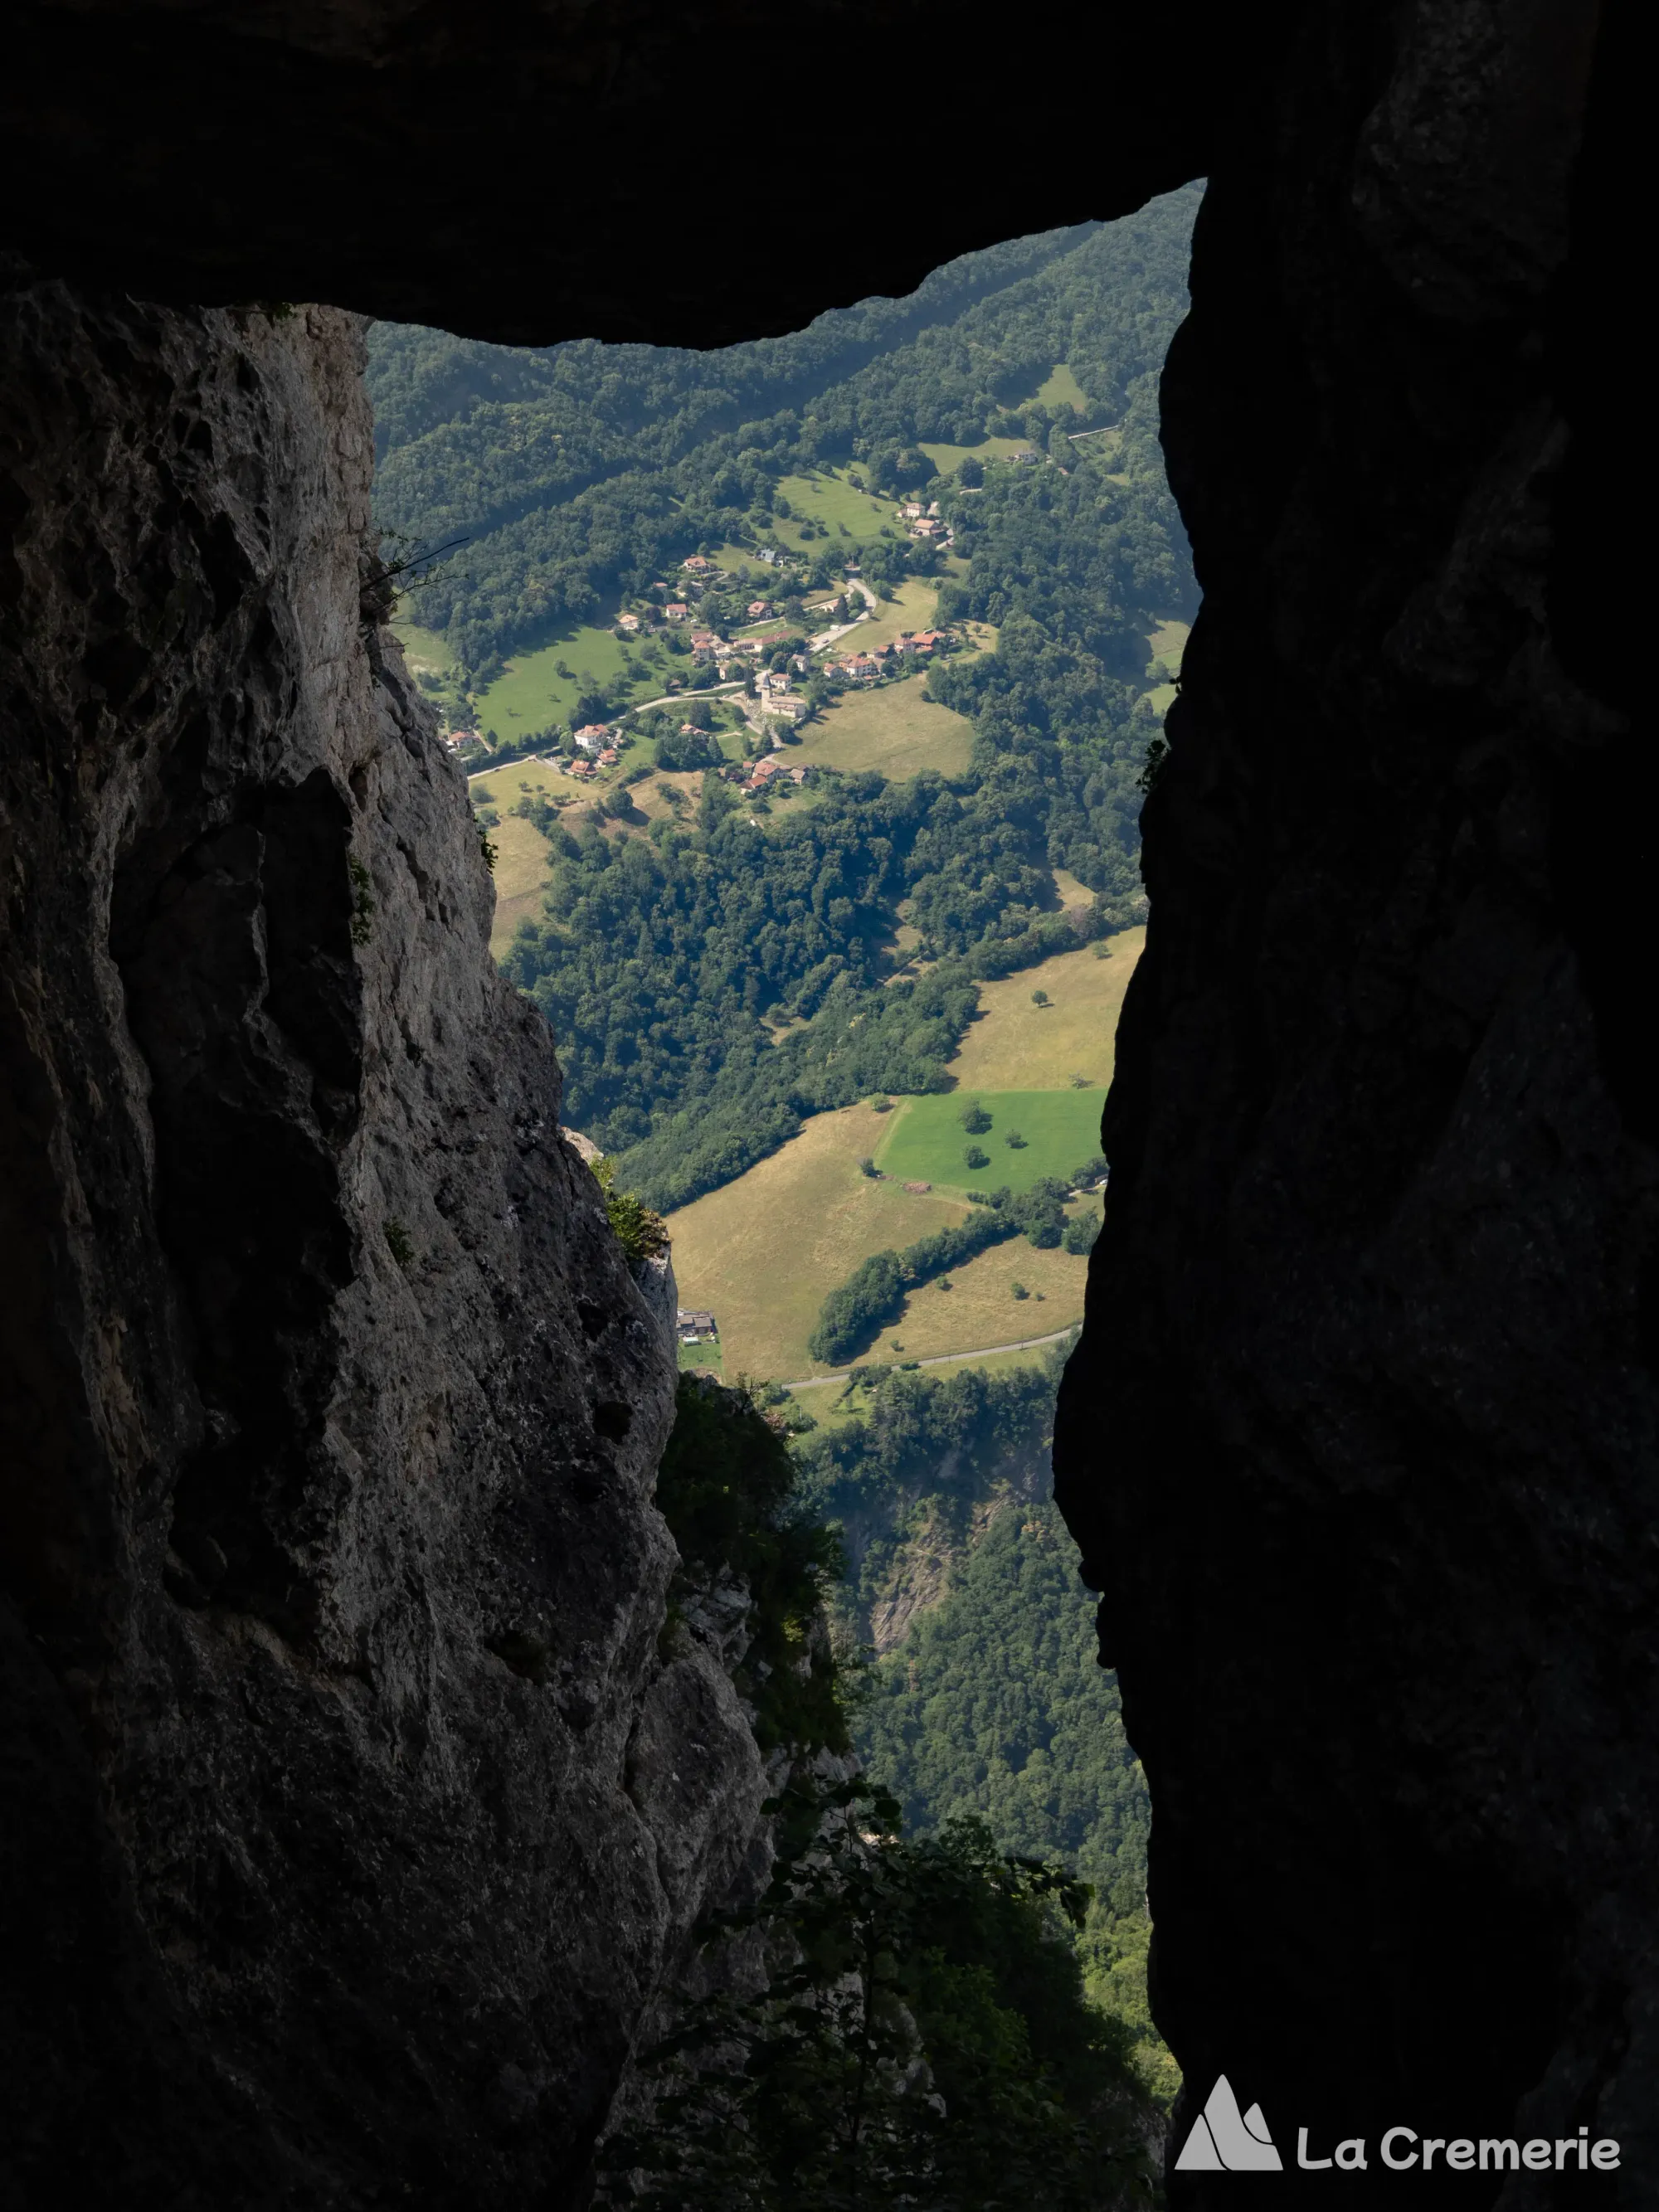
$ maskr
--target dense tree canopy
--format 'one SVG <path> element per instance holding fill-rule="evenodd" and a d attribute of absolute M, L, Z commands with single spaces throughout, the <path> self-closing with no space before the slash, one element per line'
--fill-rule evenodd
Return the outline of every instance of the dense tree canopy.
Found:
<path fill-rule="evenodd" d="M 963 1817 L 983 1819 L 1004 1850 L 1068 1862 L 1095 1891 L 1078 1949 L 1091 1997 L 1127 2027 L 1141 2073 L 1164 2095 L 1178 2078 L 1149 2016 L 1145 1981 L 1149 1929 L 1144 1900 L 1150 1807 L 1144 1775 L 1125 1736 L 1115 1679 L 1096 1665 L 1092 1597 L 1077 1579 L 1075 1551 L 1048 1495 L 1048 1446 L 1063 1346 L 1042 1364 L 998 1372 L 970 1368 L 946 1376 L 877 1367 L 854 1370 L 857 1412 L 850 1420 L 820 1424 L 794 1440 L 802 1509 L 845 1531 L 850 1565 L 842 1601 L 854 1635 L 867 1635 L 875 1613 L 923 1581 L 935 1600 L 911 1614 L 905 1634 L 871 1668 L 854 1717 L 854 1744 L 868 1773 L 895 1796 L 909 1833 L 937 1835 Z M 949 1561 L 942 1592 L 925 1562 Z"/>
<path fill-rule="evenodd" d="M 475 668 L 596 609 L 606 594 L 642 587 L 662 566 L 708 542 L 744 541 L 755 514 L 770 511 L 779 477 L 823 462 L 860 459 L 880 487 L 910 486 L 930 471 L 919 441 L 973 444 L 989 433 L 1016 433 L 1042 443 L 1085 419 L 1030 399 L 1056 362 L 1068 362 L 1100 422 L 1117 420 L 1137 380 L 1156 371 L 1183 304 L 1187 241 L 1196 196 L 1188 188 L 1124 222 L 1051 232 L 969 255 L 937 271 L 907 301 L 874 300 L 823 315 L 803 333 L 706 353 L 576 341 L 545 352 L 502 349 L 410 326 L 379 324 L 371 334 L 369 384 L 376 416 L 379 514 L 385 525 L 430 546 L 460 535 L 469 543 L 421 594 L 422 616 Z"/>

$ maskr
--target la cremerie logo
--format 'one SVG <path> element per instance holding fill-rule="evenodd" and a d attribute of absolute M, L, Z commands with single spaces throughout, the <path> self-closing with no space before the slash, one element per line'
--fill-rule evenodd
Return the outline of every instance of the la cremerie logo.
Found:
<path fill-rule="evenodd" d="M 1385 2130 L 1376 2145 L 1376 2166 L 1392 2172 L 1610 2171 L 1620 2167 L 1620 2144 L 1612 2138 L 1590 2139 L 1587 2127 L 1568 2137 L 1526 2139 L 1421 2136 L 1409 2126 L 1398 2125 Z M 1176 2172 L 1286 2172 L 1286 2167 L 1258 2102 L 1242 2112 L 1227 2076 L 1218 2076 L 1176 2161 Z M 1371 2144 L 1357 2136 L 1334 2142 L 1322 2154 L 1305 2125 L 1297 2128 L 1294 2171 L 1371 2171 Z"/>

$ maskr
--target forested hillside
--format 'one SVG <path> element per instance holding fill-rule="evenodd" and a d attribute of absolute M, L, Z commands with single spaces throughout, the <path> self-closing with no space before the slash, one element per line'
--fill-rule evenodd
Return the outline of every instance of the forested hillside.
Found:
<path fill-rule="evenodd" d="M 550 844 L 544 913 L 522 921 L 503 965 L 547 1014 L 560 1043 L 569 1116 L 620 1158 L 619 1174 L 659 1206 L 677 1206 L 741 1173 L 817 1113 L 871 1091 L 941 1088 L 981 977 L 1000 975 L 1138 918 L 1137 821 L 1146 753 L 1157 731 L 1150 640 L 1159 623 L 1191 612 L 1195 586 L 1152 436 L 1154 375 L 1181 311 L 1194 191 L 1181 191 L 1126 222 L 1016 241 L 941 270 L 913 298 L 828 314 L 799 336 L 705 356 L 579 343 L 532 355 L 385 325 L 374 331 L 370 378 L 383 453 L 377 495 L 381 521 L 414 548 L 465 536 L 464 550 L 434 569 L 410 601 L 476 684 L 512 650 L 560 636 L 695 556 L 770 559 L 784 607 L 843 585 L 849 555 L 822 522 L 780 537 L 784 482 L 909 489 L 939 513 L 926 538 L 884 528 L 854 547 L 866 597 L 928 585 L 944 647 L 933 654 L 924 696 L 965 717 L 973 734 L 966 770 L 888 778 L 810 766 L 803 787 L 744 804 L 709 774 L 699 804 L 647 817 L 617 788 L 580 821 L 524 803 Z M 665 770 L 690 757 L 671 720 L 637 731 Z M 1056 868 L 1095 896 L 1092 910 L 1061 909 Z M 804 707 L 820 714 L 836 687 L 815 673 Z M 1018 467 L 995 444 L 1013 436 L 1030 441 Z M 590 692 L 580 712 L 600 715 L 615 703 Z M 772 659 L 808 659 L 797 635 Z"/>
<path fill-rule="evenodd" d="M 1062 1346 L 1043 1364 L 990 1374 L 971 1368 L 948 1377 L 874 1369 L 852 1394 L 853 1419 L 816 1426 L 794 1441 L 803 1508 L 843 1531 L 851 1569 L 842 1601 L 851 1637 L 882 1645 L 854 1717 L 855 1747 L 872 1778 L 894 1793 L 911 1832 L 933 1834 L 967 1815 L 983 1818 L 1004 1850 L 1071 1863 L 1096 1892 L 1079 1944 L 1091 1996 L 1132 2028 L 1146 2076 L 1167 2092 L 1174 2075 L 1146 2011 L 1145 1881 L 1150 1810 L 1144 1777 L 1124 1735 L 1115 1680 L 1096 1666 L 1092 1597 L 1077 1581 L 1075 1552 L 1048 1496 L 1048 1446 Z"/>
<path fill-rule="evenodd" d="M 1066 361 L 1101 424 L 1119 421 L 1139 380 L 1155 374 L 1185 302 L 1185 267 L 1195 191 L 1172 194 L 1129 221 L 1020 239 L 948 264 L 906 301 L 877 300 L 825 314 L 800 334 L 708 353 L 575 341 L 543 353 L 499 348 L 406 325 L 374 326 L 368 378 L 377 423 L 377 510 L 382 525 L 428 546 L 465 534 L 469 544 L 422 592 L 421 613 L 475 670 L 568 621 L 586 619 L 611 592 L 643 588 L 665 564 L 713 542 L 743 541 L 787 473 L 823 462 L 857 459 L 878 485 L 922 481 L 933 473 L 920 441 L 972 445 L 989 434 L 1016 433 L 1045 443 L 1052 427 L 1076 430 L 1076 412 L 1033 399 L 1054 363 Z"/>

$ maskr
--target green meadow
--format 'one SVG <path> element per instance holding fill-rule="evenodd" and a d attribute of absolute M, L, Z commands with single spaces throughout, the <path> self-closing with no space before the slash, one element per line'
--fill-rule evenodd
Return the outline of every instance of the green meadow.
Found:
<path fill-rule="evenodd" d="M 528 734 L 554 721 L 568 721 L 577 698 L 590 688 L 608 687 L 623 672 L 625 653 L 640 672 L 630 688 L 634 697 L 647 698 L 663 690 L 662 671 L 641 662 L 636 649 L 624 645 L 606 626 L 586 625 L 538 650 L 510 658 L 501 676 L 476 697 L 480 727 L 499 742 Z M 568 678 L 560 675 L 556 664 L 562 663 L 574 672 Z"/>
<path fill-rule="evenodd" d="M 1067 1176 L 1098 1153 L 1103 1091 L 1068 1089 L 934 1095 L 905 1100 L 896 1109 L 873 1159 L 879 1170 L 898 1181 L 923 1181 L 953 1188 L 1028 1190 L 1042 1177 Z M 993 1120 L 990 1130 L 970 1137 L 960 1118 L 975 1095 Z M 990 1155 L 988 1167 L 969 1169 L 964 1157 L 971 1145 Z M 1011 1147 L 1006 1140 L 1011 1132 L 1024 1137 L 1024 1147 Z"/>
<path fill-rule="evenodd" d="M 821 539 L 802 540 L 799 523 L 807 518 L 828 529 L 831 540 L 844 545 L 848 539 L 860 543 L 878 537 L 883 526 L 894 526 L 898 510 L 894 501 L 873 492 L 858 490 L 839 472 L 826 471 L 782 477 L 778 488 L 792 508 L 792 519 L 777 520 L 777 536 L 792 545 L 811 553 L 821 549 L 833 553 L 834 544 Z"/>
<path fill-rule="evenodd" d="M 447 673 L 453 665 L 453 658 L 446 639 L 441 634 L 426 629 L 414 622 L 399 619 L 393 623 L 393 630 L 403 646 L 410 669 L 416 672 L 424 670 L 441 674 Z"/>
<path fill-rule="evenodd" d="M 1034 396 L 1036 401 L 1051 408 L 1069 404 L 1079 414 L 1089 412 L 1091 404 L 1068 364 L 1061 363 L 1056 365 Z"/>
<path fill-rule="evenodd" d="M 875 772 L 892 780 L 903 780 L 931 769 L 948 777 L 966 775 L 970 760 L 974 726 L 964 717 L 926 698 L 926 675 L 920 674 L 866 691 L 851 691 L 801 730 L 800 764 L 825 766 L 848 772 Z"/>
<path fill-rule="evenodd" d="M 941 475 L 955 471 L 963 459 L 971 457 L 984 462 L 1009 459 L 1018 452 L 1034 450 L 1030 439 L 993 436 L 971 446 L 923 441 L 919 448 L 933 460 L 936 469 Z"/>

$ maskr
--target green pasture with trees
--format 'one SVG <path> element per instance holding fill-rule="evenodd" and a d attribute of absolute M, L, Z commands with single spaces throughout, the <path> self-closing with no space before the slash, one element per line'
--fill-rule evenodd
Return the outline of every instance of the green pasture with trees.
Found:
<path fill-rule="evenodd" d="M 874 1160 L 878 1169 L 900 1181 L 923 1180 L 947 1187 L 1029 1189 L 1045 1178 L 1066 1178 L 1097 1156 L 1103 1093 L 1100 1089 L 1068 1089 L 925 1097 L 908 1099 L 895 1111 Z M 982 1110 L 978 1126 L 971 1128 L 963 1118 L 975 1101 Z M 988 1156 L 984 1165 L 970 1165 L 966 1156 L 974 1149 Z"/>

